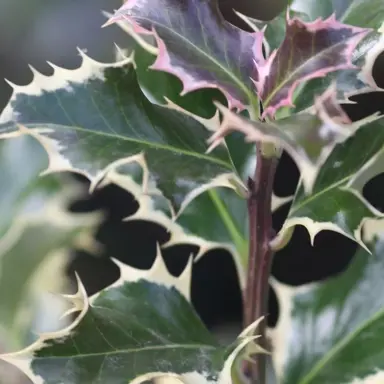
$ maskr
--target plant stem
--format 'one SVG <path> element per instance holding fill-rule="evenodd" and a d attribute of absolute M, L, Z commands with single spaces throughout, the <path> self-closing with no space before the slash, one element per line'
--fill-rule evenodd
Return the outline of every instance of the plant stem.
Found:
<path fill-rule="evenodd" d="M 247 202 L 248 206 L 249 228 L 249 253 L 247 282 L 246 289 L 244 293 L 244 326 L 246 327 L 262 316 L 267 317 L 267 311 L 269 288 L 269 280 L 272 258 L 272 251 L 270 247 L 270 242 L 273 235 L 271 204 L 273 183 L 278 159 L 269 149 L 269 153 L 265 152 L 262 143 L 257 143 L 257 152 L 255 173 L 253 178 L 249 178 L 248 182 L 249 194 Z M 253 384 L 265 384 L 266 376 L 266 354 L 260 353 L 254 356 L 254 363 L 247 364 L 245 368 L 247 376 L 249 376 Z M 266 330 L 266 319 L 263 319 L 256 333 L 261 336 L 257 341 L 260 346 L 267 349 Z"/>

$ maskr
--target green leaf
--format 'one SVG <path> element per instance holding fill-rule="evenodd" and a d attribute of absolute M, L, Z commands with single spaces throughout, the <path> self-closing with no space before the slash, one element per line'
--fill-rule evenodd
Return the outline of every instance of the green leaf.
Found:
<path fill-rule="evenodd" d="M 262 33 L 250 33 L 243 31 L 224 20 L 220 12 L 216 1 L 194 0 L 187 0 L 179 1 L 171 0 L 143 1 L 139 2 L 128 0 L 115 14 L 107 24 L 123 21 L 130 24 L 137 34 L 146 35 L 151 34 L 156 37 L 158 49 L 157 59 L 151 68 L 171 73 L 179 77 L 183 84 L 183 93 L 187 93 L 200 88 L 216 88 L 221 90 L 227 98 L 230 107 L 243 109 L 250 105 L 257 106 L 257 100 L 252 79 L 256 79 L 255 62 L 263 61 L 261 46 L 262 42 Z"/>
<path fill-rule="evenodd" d="M 383 290 L 384 248 L 382 225 L 380 239 L 370 240 L 371 255 L 360 248 L 347 270 L 338 276 L 325 281 L 296 288 L 276 282 L 274 287 L 280 302 L 280 317 L 276 328 L 271 334 L 274 346 L 274 362 L 280 382 L 286 384 L 302 384 L 379 383 L 383 382 L 384 358 L 384 296 L 379 293 Z M 372 223 L 372 229 L 379 223 Z"/>
<path fill-rule="evenodd" d="M 0 136 L 0 209 L 1 216 L 0 257 L 0 342 L 5 351 L 24 347 L 29 340 L 33 328 L 40 327 L 36 323 L 45 294 L 61 290 L 66 283 L 65 268 L 69 258 L 68 250 L 79 236 L 90 230 L 92 223 L 96 224 L 94 218 L 71 214 L 65 212 L 68 201 L 68 183 L 66 188 L 53 176 L 38 177 L 46 167 L 48 158 L 45 151 L 34 137 L 27 135 L 8 135 L 3 132 Z M 60 321 L 54 318 L 53 308 L 45 318 L 52 326 Z"/>
<path fill-rule="evenodd" d="M 247 215 L 245 199 L 234 191 L 224 188 L 215 188 L 201 194 L 188 204 L 178 217 L 177 221 L 187 232 L 215 243 L 210 248 L 223 246 L 231 252 L 237 265 L 240 279 L 243 282 L 245 276 L 244 272 L 247 264 L 248 243 L 245 237 L 247 233 Z M 182 97 L 182 83 L 178 78 L 165 72 L 152 70 L 150 66 L 154 63 L 155 56 L 139 44 L 135 44 L 134 57 L 138 82 L 144 93 L 152 102 L 160 105 L 165 103 L 165 97 L 193 114 L 207 118 L 212 117 L 217 109 L 212 102 L 220 99 L 225 103 L 221 93 L 212 89 L 203 89 L 188 93 Z M 242 168 L 247 161 L 255 161 L 255 156 L 249 156 L 250 148 L 243 140 L 238 141 L 232 145 L 227 142 L 232 161 L 241 179 L 246 179 Z M 132 32 L 125 22 L 117 22 L 118 25 L 130 35 Z M 181 240 L 180 236 L 173 236 L 169 245 L 178 244 Z M 155 46 L 155 39 L 146 36 L 146 41 Z M 207 250 L 207 244 L 199 245 Z M 182 241 L 186 241 L 183 235 Z M 121 182 L 115 181 L 123 186 Z"/>
<path fill-rule="evenodd" d="M 234 261 L 239 264 L 237 268 L 243 272 L 240 275 L 241 281 L 244 280 L 246 268 L 248 260 L 248 247 L 247 234 L 248 222 L 246 200 L 234 191 L 227 188 L 214 188 L 200 195 L 189 204 L 182 212 L 178 218 L 177 221 L 181 226 L 197 236 L 213 241 L 230 251 L 234 256 Z"/>
<path fill-rule="evenodd" d="M 350 238 L 355 240 L 364 246 L 361 240 L 361 227 L 365 219 L 369 217 L 380 217 L 383 215 L 372 207 L 362 196 L 362 191 L 365 184 L 375 176 L 384 172 L 384 118 L 380 118 L 363 126 L 351 137 L 343 143 L 337 145 L 321 169 L 318 175 L 310 195 L 305 195 L 303 187 L 299 187 L 283 227 L 276 241 L 280 241 L 288 229 L 296 225 L 304 225 L 308 229 L 312 242 L 319 231 L 328 229 L 339 232 Z"/>
<path fill-rule="evenodd" d="M 111 170 L 99 186 L 103 187 L 110 184 L 118 186 L 128 191 L 139 204 L 139 208 L 135 213 L 125 220 L 135 221 L 136 220 L 152 222 L 164 228 L 169 234 L 169 241 L 162 245 L 162 249 L 175 245 L 188 244 L 195 245 L 198 249 L 196 261 L 205 255 L 208 251 L 223 247 L 232 254 L 241 285 L 245 284 L 245 270 L 247 263 L 246 240 L 242 237 L 246 235 L 243 229 L 246 225 L 246 221 L 241 221 L 246 215 L 246 202 L 244 198 L 229 188 L 213 188 L 201 193 L 190 202 L 180 211 L 178 216 L 174 216 L 169 210 L 167 205 L 163 202 L 160 196 L 156 196 L 155 190 L 144 193 L 141 182 L 139 183 L 133 179 L 131 175 L 122 175 Z M 148 180 L 143 179 L 143 184 L 148 184 Z"/>
<path fill-rule="evenodd" d="M 291 5 L 292 9 L 305 13 L 313 20 L 319 17 L 325 18 L 335 13 L 337 19 L 344 23 L 366 28 L 367 27 L 377 29 L 381 26 L 384 16 L 384 3 L 380 0 L 328 0 L 320 1 L 312 0 L 308 1 L 304 0 L 294 0 Z"/>
<path fill-rule="evenodd" d="M 26 350 L 35 352 L 28 369 L 21 365 L 22 352 L 1 357 L 15 365 L 19 364 L 34 382 L 41 377 L 43 383 L 86 384 L 107 382 L 113 384 L 125 384 L 141 377 L 148 378 L 170 374 L 177 374 L 196 382 L 218 381 L 221 374 L 228 375 L 232 364 L 237 347 L 241 347 L 241 343 L 235 343 L 229 349 L 219 345 L 205 327 L 192 308 L 185 295 L 190 293 L 191 261 L 178 279 L 170 275 L 165 265 L 159 252 L 155 262 L 150 271 L 140 271 L 117 262 L 121 269 L 121 278 L 114 284 L 92 298 L 89 304 L 81 285 L 77 294 L 69 298 L 82 303 L 80 315 L 70 327 L 55 334 L 41 335 L 40 340 Z M 247 337 L 242 336 L 238 341 L 248 343 Z"/>
<path fill-rule="evenodd" d="M 184 113 L 176 105 L 160 106 L 151 104 L 140 90 L 131 59 L 126 59 L 114 64 L 104 64 L 93 61 L 82 53 L 83 63 L 77 70 L 67 70 L 55 67 L 54 76 L 44 76 L 35 71 L 32 83 L 26 86 L 13 85 L 14 91 L 12 98 L 2 117 L 3 127 L 16 129 L 16 123 L 22 124 L 40 134 L 41 140 L 50 155 L 50 171 L 73 170 L 84 174 L 96 184 L 110 168 L 135 163 L 142 167 L 144 172 L 151 172 L 152 179 L 177 210 L 189 194 L 205 185 L 215 183 L 218 176 L 227 185 L 228 179 L 232 177 L 232 166 L 227 150 L 223 146 L 210 155 L 205 154 L 209 132 L 204 125 L 214 127 L 217 123 L 216 116 L 210 120 L 195 118 Z"/>

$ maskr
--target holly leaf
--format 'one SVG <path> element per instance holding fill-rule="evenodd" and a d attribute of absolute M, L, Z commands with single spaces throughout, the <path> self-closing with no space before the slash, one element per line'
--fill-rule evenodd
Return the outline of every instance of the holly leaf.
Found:
<path fill-rule="evenodd" d="M 179 78 L 166 72 L 152 70 L 151 67 L 155 62 L 158 51 L 156 44 L 156 40 L 154 36 L 148 35 L 138 37 L 134 32 L 132 26 L 123 21 L 117 21 L 116 25 L 120 27 L 127 34 L 134 57 L 136 74 L 138 83 L 143 92 L 152 103 L 162 105 L 166 105 L 170 99 L 174 104 L 195 115 L 206 118 L 210 118 L 215 114 L 216 110 L 213 102 L 218 100 L 225 104 L 225 98 L 219 90 L 215 89 L 201 89 L 182 95 L 183 86 Z M 117 47 L 117 60 L 125 59 L 127 55 L 125 51 Z M 103 12 L 104 15 L 108 20 L 114 16 L 107 12 Z"/>
<path fill-rule="evenodd" d="M 294 96 L 295 112 L 299 111 L 309 107 L 314 93 L 321 93 L 324 89 L 328 87 L 331 81 L 337 82 L 337 86 L 341 100 L 352 93 L 363 90 L 367 87 L 367 80 L 357 75 L 357 69 L 364 65 L 368 74 L 368 78 L 371 78 L 373 62 L 367 58 L 367 55 L 380 39 L 380 34 L 373 32 L 363 39 L 352 54 L 352 63 L 358 67 L 354 69 L 333 73 L 326 77 L 309 81 Z M 370 0 L 366 1 L 356 0 L 348 0 L 336 1 L 332 0 L 318 1 L 311 1 L 295 0 L 290 9 L 306 13 L 312 21 L 319 17 L 326 18 L 335 13 L 336 19 L 343 23 L 365 28 L 371 28 L 378 31 L 384 17 L 384 4 L 379 0 Z"/>
<path fill-rule="evenodd" d="M 259 20 L 237 13 L 239 17 L 255 31 L 260 31 L 264 29 L 264 46 L 268 55 L 274 50 L 279 48 L 284 40 L 286 32 L 286 27 L 287 9 L 284 9 L 283 11 L 271 20 L 266 21 L 262 20 Z M 299 18 L 303 21 L 309 21 L 307 14 L 293 10 L 290 6 L 290 15 Z"/>
<path fill-rule="evenodd" d="M 42 334 L 37 342 L 27 349 L 16 354 L 0 356 L 5 360 L 21 368 L 34 383 L 51 383 L 59 381 L 63 384 L 86 384 L 106 382 L 113 384 L 125 384 L 133 381 L 140 382 L 162 376 L 177 375 L 182 379 L 205 383 L 214 381 L 231 382 L 231 366 L 238 352 L 253 339 L 243 334 L 234 344 L 227 348 L 219 345 L 200 320 L 188 301 L 191 275 L 191 261 L 187 266 L 183 273 L 177 278 L 170 275 L 159 252 L 150 271 L 141 271 L 127 266 L 115 260 L 121 271 L 121 276 L 118 281 L 95 296 L 88 301 L 81 283 L 77 295 L 67 297 L 82 305 L 76 305 L 80 312 L 75 322 L 65 329 L 53 334 Z M 33 357 L 28 359 L 29 352 L 33 352 Z"/>
<path fill-rule="evenodd" d="M 248 261 L 248 253 L 247 226 L 248 222 L 246 204 L 245 198 L 241 196 L 234 191 L 227 188 L 214 188 L 200 195 L 189 204 L 183 211 L 177 219 L 177 221 L 181 226 L 195 235 L 214 242 L 231 252 L 234 256 L 234 260 L 237 265 L 241 285 L 245 285 L 246 268 Z M 204 211 L 204 215 L 200 214 Z"/>
<path fill-rule="evenodd" d="M 299 85 L 308 80 L 325 76 L 329 73 L 339 70 L 353 68 L 351 61 L 352 54 L 359 42 L 367 35 L 370 30 L 344 24 L 336 20 L 334 14 L 325 20 L 319 19 L 310 23 L 306 23 L 295 17 L 291 18 L 287 11 L 286 32 L 284 40 L 279 48 L 273 52 L 265 62 L 256 63 L 260 79 L 256 82 L 258 93 L 263 102 L 264 110 L 264 115 L 273 117 L 278 109 L 282 107 L 293 107 L 293 95 L 295 90 Z"/>
<path fill-rule="evenodd" d="M 168 72 L 178 77 L 183 83 L 182 95 L 200 88 L 216 88 L 223 92 L 228 100 L 230 108 L 237 108 L 241 110 L 250 105 L 257 106 L 257 102 L 253 80 L 257 80 L 258 76 L 255 70 L 255 63 L 264 61 L 262 54 L 262 42 L 263 36 L 262 32 L 248 33 L 225 21 L 219 10 L 217 2 L 213 0 L 208 1 L 200 0 L 172 0 L 142 1 L 128 0 L 124 4 L 106 24 L 110 24 L 120 21 L 129 22 L 136 34 L 146 35 L 150 34 L 156 37 L 158 51 L 157 58 L 151 68 L 157 70 Z"/>
<path fill-rule="evenodd" d="M 1 214 L 0 229 L 0 342 L 2 350 L 7 351 L 25 347 L 32 337 L 31 332 L 41 326 L 38 320 L 43 315 L 46 326 L 53 327 L 60 325 L 59 317 L 55 315 L 54 307 L 63 304 L 54 301 L 48 313 L 44 313 L 42 306 L 48 292 L 56 292 L 66 285 L 65 272 L 66 263 L 69 262 L 69 250 L 79 236 L 84 236 L 96 222 L 95 216 L 74 215 L 66 212 L 66 206 L 73 191 L 68 196 L 70 183 L 66 182 L 66 188 L 53 176 L 38 177 L 47 165 L 48 158 L 45 151 L 34 137 L 27 135 L 10 135 L 3 132 L 0 136 L 0 210 Z"/>
<path fill-rule="evenodd" d="M 299 187 L 285 222 L 276 240 L 277 244 L 286 234 L 288 229 L 296 225 L 304 225 L 307 229 L 313 242 L 317 233 L 322 230 L 332 230 L 340 233 L 356 241 L 365 248 L 365 246 L 361 238 L 361 228 L 367 218 L 384 216 L 372 206 L 362 195 L 364 185 L 375 176 L 384 172 L 384 118 L 380 118 L 363 126 L 351 137 L 343 143 L 337 145 L 319 172 L 310 195 L 306 195 L 302 186 Z"/>
<path fill-rule="evenodd" d="M 367 27 L 377 29 L 381 26 L 384 14 L 384 4 L 379 0 L 369 0 L 365 1 L 361 0 L 325 0 L 320 2 L 316 1 L 294 0 L 291 5 L 291 9 L 306 13 L 312 20 L 313 20 L 319 17 L 326 18 L 335 13 L 337 19 L 344 23 L 366 28 Z"/>
<path fill-rule="evenodd" d="M 300 287 L 290 287 L 278 282 L 273 283 L 280 305 L 279 320 L 275 329 L 271 330 L 274 364 L 280 382 L 286 384 L 316 384 L 325 383 L 329 384 L 352 383 L 381 383 L 383 379 L 384 362 L 383 355 L 384 297 L 378 294 L 383 286 L 382 272 L 384 265 L 384 247 L 382 225 L 380 238 L 367 240 L 372 236 L 371 230 L 379 225 L 371 221 L 370 229 L 364 234 L 368 237 L 365 240 L 370 242 L 371 255 L 361 248 L 357 252 L 348 268 L 342 274 L 324 281 Z"/>
<path fill-rule="evenodd" d="M 310 108 L 313 96 L 322 92 L 332 83 L 336 84 L 337 88 L 337 96 L 340 101 L 345 101 L 350 97 L 358 93 L 363 93 L 375 90 L 377 86 L 373 78 L 372 70 L 376 59 L 383 49 L 382 45 L 380 46 L 381 37 L 379 33 L 374 32 L 365 37 L 352 54 L 352 62 L 356 69 L 346 70 L 329 74 L 327 77 L 314 79 L 305 84 L 294 96 L 295 112 Z"/>
<path fill-rule="evenodd" d="M 173 104 L 161 106 L 151 104 L 142 92 L 137 82 L 132 59 L 128 58 L 113 64 L 98 63 L 81 53 L 83 59 L 80 68 L 73 70 L 67 70 L 53 66 L 55 73 L 51 76 L 45 76 L 34 71 L 34 80 L 27 86 L 13 86 L 14 92 L 11 100 L 1 117 L 3 129 L 16 130 L 17 124 L 21 124 L 36 133 L 50 155 L 50 162 L 47 172 L 69 170 L 81 173 L 91 179 L 94 187 L 111 168 L 132 164 L 138 164 L 146 174 L 150 171 L 152 180 L 172 203 L 175 210 L 180 207 L 189 194 L 208 185 L 229 185 L 228 181 L 233 176 L 231 162 L 226 148 L 222 147 L 210 155 L 206 155 L 206 140 L 210 136 L 206 126 L 213 130 L 217 123 L 217 115 L 209 120 L 189 115 Z"/>
<path fill-rule="evenodd" d="M 159 195 L 156 195 L 156 189 L 144 193 L 142 184 L 150 184 L 147 180 L 143 180 L 138 183 L 131 175 L 123 175 L 111 170 L 96 188 L 102 188 L 110 185 L 114 185 L 126 190 L 138 202 L 139 208 L 134 214 L 123 220 L 126 221 L 142 221 L 154 223 L 164 228 L 169 233 L 169 240 L 160 247 L 163 249 L 177 245 L 189 244 L 197 247 L 196 262 L 210 251 L 224 248 L 232 254 L 237 271 L 240 283 L 245 283 L 245 270 L 247 253 L 237 253 L 237 249 L 232 242 L 234 241 L 231 230 L 234 220 L 246 214 L 246 206 L 244 198 L 233 190 L 233 194 L 227 194 L 227 188 L 213 188 L 198 195 L 181 210 L 177 216 L 173 215 L 168 206 Z M 224 217 L 220 209 L 223 205 L 230 202 L 232 204 L 226 207 Z M 202 209 L 207 209 L 208 213 L 203 221 L 201 215 Z M 240 245 L 243 252 L 247 244 L 237 242 L 235 246 Z M 245 221 L 240 228 L 244 228 Z M 215 199 L 210 196 L 214 195 Z"/>
<path fill-rule="evenodd" d="M 338 104 L 335 97 L 335 90 L 332 86 L 320 96 L 316 97 L 313 110 L 307 112 L 294 115 L 272 122 L 253 121 L 236 114 L 219 104 L 216 104 L 222 113 L 223 119 L 221 126 L 210 138 L 211 145 L 210 149 L 215 148 L 232 131 L 244 133 L 246 141 L 251 142 L 263 141 L 272 143 L 283 147 L 295 161 L 300 171 L 306 195 L 310 193 L 319 171 L 336 144 L 344 141 L 353 134 L 362 122 L 355 125 L 351 124 L 348 117 Z"/>

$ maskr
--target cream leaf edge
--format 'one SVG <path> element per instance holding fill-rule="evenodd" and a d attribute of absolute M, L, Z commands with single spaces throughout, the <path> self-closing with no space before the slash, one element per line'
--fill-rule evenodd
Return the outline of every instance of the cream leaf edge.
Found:
<path fill-rule="evenodd" d="M 7 81 L 13 89 L 13 93 L 11 98 L 0 117 L 0 124 L 11 123 L 14 112 L 12 108 L 12 101 L 20 94 L 37 96 L 41 95 L 44 91 L 53 91 L 61 89 L 71 90 L 70 83 L 76 83 L 81 84 L 92 78 L 103 79 L 103 73 L 105 69 L 112 68 L 117 68 L 127 65 L 132 65 L 135 69 L 134 50 L 127 58 L 126 56 L 119 61 L 111 63 L 102 63 L 92 59 L 82 50 L 78 49 L 82 62 L 78 68 L 74 69 L 65 69 L 48 62 L 54 71 L 53 75 L 45 76 L 30 66 L 33 75 L 33 79 L 28 85 L 17 85 L 9 81 Z M 103 179 L 109 170 L 125 165 L 136 163 L 142 167 L 144 172 L 149 172 L 139 153 L 128 157 L 124 157 L 114 161 L 94 175 L 73 165 L 70 160 L 63 155 L 60 151 L 62 148 L 59 141 L 45 135 L 53 131 L 48 128 L 34 128 L 30 129 L 19 123 L 18 130 L 11 131 L 7 131 L 0 133 L 0 138 L 14 137 L 23 132 L 29 130 L 31 134 L 38 140 L 45 149 L 49 158 L 48 168 L 43 172 L 43 175 L 58 172 L 64 172 L 69 171 L 78 173 L 88 178 L 91 182 L 90 192 Z M 208 183 L 191 192 L 185 196 L 185 200 L 182 206 L 184 210 L 185 206 L 201 193 L 214 186 L 221 186 L 235 189 L 237 184 L 244 185 L 233 173 L 228 172 Z M 209 131 L 213 131 L 219 123 L 219 114 L 217 113 L 211 118 L 207 119 L 194 115 L 184 110 L 168 100 L 166 105 L 157 105 L 162 108 L 167 108 L 192 117 L 201 124 Z"/>
<path fill-rule="evenodd" d="M 35 210 L 31 212 L 22 212 L 14 218 L 9 228 L 0 239 L 0 280 L 5 272 L 3 268 L 3 260 L 7 258 L 8 252 L 21 241 L 23 241 L 23 236 L 28 235 L 28 231 L 32 229 L 38 229 L 42 231 L 48 226 L 64 233 L 68 231 L 78 231 L 69 241 L 67 245 L 54 248 L 40 258 L 40 262 L 29 277 L 25 287 L 32 296 L 40 301 L 41 295 L 50 294 L 60 307 L 66 307 L 65 302 L 56 294 L 67 287 L 68 281 L 65 277 L 65 269 L 70 260 L 70 247 L 76 246 L 80 249 L 91 248 L 94 252 L 99 249 L 93 238 L 94 231 L 102 216 L 100 212 L 82 214 L 68 212 L 66 208 L 71 200 L 80 193 L 79 189 L 72 185 L 67 185 L 54 198 L 50 198 L 44 208 Z M 14 322 L 23 326 L 25 316 L 30 315 L 34 317 L 36 313 L 29 308 L 27 314 L 24 308 L 20 306 L 17 310 Z"/>
<path fill-rule="evenodd" d="M 20 370 L 35 384 L 44 384 L 43 378 L 34 374 L 31 368 L 34 353 L 44 347 L 48 341 L 64 339 L 70 335 L 80 323 L 99 294 L 96 294 L 88 298 L 84 287 L 78 275 L 76 275 L 78 289 L 76 293 L 71 295 L 61 295 L 70 303 L 72 307 L 66 311 L 63 317 L 67 316 L 76 312 L 80 312 L 76 319 L 66 327 L 58 331 L 54 332 L 41 333 L 38 340 L 23 350 L 13 353 L 4 354 L 0 355 L 0 359 L 14 366 Z M 112 261 L 120 268 L 121 276 L 117 281 L 103 291 L 119 287 L 125 283 L 140 281 L 142 279 L 164 285 L 168 288 L 175 287 L 188 301 L 190 298 L 190 289 L 192 266 L 192 258 L 190 258 L 183 272 L 177 278 L 169 273 L 162 257 L 160 247 L 158 247 L 156 258 L 152 266 L 149 270 L 140 270 L 126 265 L 115 259 Z M 223 368 L 220 373 L 217 383 L 222 384 L 232 384 L 232 365 L 239 354 L 260 336 L 252 336 L 257 327 L 264 318 L 260 318 L 240 334 L 236 340 L 237 345 L 225 362 Z M 133 379 L 130 384 L 139 384 L 146 380 L 153 379 L 170 378 L 176 379 L 186 384 L 203 383 L 209 384 L 210 382 L 201 374 L 197 372 L 188 372 L 181 375 L 178 375 L 167 372 L 151 372 Z M 267 353 L 262 349 L 255 344 L 252 349 L 258 353 Z"/>
<path fill-rule="evenodd" d="M 184 244 L 193 244 L 199 247 L 198 252 L 193 262 L 197 262 L 208 252 L 217 248 L 226 249 L 232 256 L 235 264 L 241 288 L 245 287 L 245 280 L 246 274 L 243 266 L 235 248 L 232 244 L 221 243 L 210 241 L 186 232 L 181 225 L 177 223 L 178 216 L 175 215 L 170 206 L 168 206 L 169 215 L 165 214 L 164 209 L 157 209 L 155 196 L 161 197 L 155 186 L 151 185 L 149 179 L 149 174 L 143 174 L 143 183 L 146 187 L 144 188 L 135 182 L 131 176 L 119 173 L 112 169 L 98 186 L 100 188 L 110 184 L 116 185 L 124 189 L 133 195 L 139 206 L 138 211 L 123 220 L 128 221 L 142 220 L 155 223 L 166 229 L 169 233 L 170 237 L 168 241 L 160 247 L 164 249 L 173 246 Z M 212 181 L 211 187 L 219 186 Z"/>
<path fill-rule="evenodd" d="M 376 60 L 384 50 L 384 22 L 382 26 L 378 32 L 382 34 L 377 42 L 374 43 L 367 51 L 364 64 L 359 72 L 357 76 L 360 81 L 367 85 L 356 91 L 348 92 L 344 95 L 346 99 L 356 95 L 368 93 L 375 91 L 384 91 L 384 89 L 379 87 L 376 83 L 373 76 L 373 67 Z M 355 102 L 348 100 L 348 104 L 349 103 L 355 104 Z"/>
<path fill-rule="evenodd" d="M 183 211 L 194 198 L 207 191 L 212 188 L 219 187 L 226 187 L 237 191 L 245 198 L 247 194 L 247 188 L 241 179 L 232 173 L 220 175 L 209 183 L 198 188 L 187 195 L 182 204 L 177 214 L 173 213 L 175 221 L 180 217 Z M 186 110 L 181 107 L 165 96 L 165 104 L 158 104 L 146 95 L 148 99 L 156 104 L 164 106 L 190 116 L 198 121 L 210 132 L 215 133 L 220 127 L 220 111 L 216 108 L 216 113 L 209 119 L 205 119 Z M 140 34 L 136 33 L 130 24 L 119 20 L 114 23 L 131 37 L 138 44 L 145 50 L 155 56 L 159 53 L 158 48 L 154 45 L 149 44 Z M 271 207 L 272 213 L 287 203 L 293 200 L 294 196 L 280 197 L 273 193 Z M 232 254 L 236 264 L 241 270 L 245 269 L 237 250 L 233 245 L 229 244 L 224 247 Z M 128 52 L 115 44 L 115 54 L 117 60 L 125 60 L 128 56 Z M 184 241 L 176 241 L 172 237 L 166 246 L 176 245 Z M 252 22 L 245 16 L 235 11 L 238 16 L 242 18 L 253 27 Z M 103 10 L 102 13 L 108 20 L 112 18 L 113 14 Z M 242 270 L 240 279 L 241 286 L 245 288 L 245 280 L 243 276 L 244 273 Z M 214 243 L 209 243 L 214 247 L 223 247 L 223 243 Z M 225 140 L 217 144 L 227 147 Z M 131 54 L 134 60 L 135 52 L 133 48 Z M 203 252 L 199 252 L 197 259 L 199 259 Z M 254 26 L 256 32 L 259 30 Z M 213 249 L 210 247 L 205 250 Z M 155 44 L 154 38 L 153 43 Z"/>
<path fill-rule="evenodd" d="M 283 381 L 285 364 L 288 359 L 289 353 L 289 346 L 287 342 L 287 336 L 292 328 L 293 319 L 292 318 L 293 303 L 294 297 L 298 294 L 305 293 L 322 283 L 320 282 L 310 283 L 298 287 L 294 287 L 280 282 L 274 278 L 270 278 L 270 283 L 274 290 L 278 299 L 280 315 L 275 328 L 268 328 L 268 336 L 271 338 L 273 346 L 272 351 L 272 360 L 276 375 L 279 382 Z M 368 243 L 372 241 L 376 238 L 380 238 L 384 236 L 384 219 L 367 219 L 363 226 L 363 233 L 362 237 L 363 241 Z M 358 379 L 348 384 L 378 384 L 382 381 L 374 381 L 382 376 L 373 375 L 370 377 Z"/>
<path fill-rule="evenodd" d="M 281 249 L 281 244 L 286 244 L 292 234 L 293 228 L 297 225 L 301 225 L 306 228 L 310 237 L 311 244 L 314 245 L 314 241 L 317 234 L 323 230 L 330 230 L 339 233 L 348 238 L 356 242 L 369 253 L 371 253 L 362 238 L 362 231 L 366 222 L 373 219 L 369 217 L 363 217 L 357 227 L 353 229 L 353 234 L 352 236 L 334 223 L 330 222 L 319 222 L 307 217 L 292 217 L 287 219 L 276 237 L 271 241 L 271 247 L 276 250 Z M 350 193 L 365 206 L 376 219 L 384 218 L 384 214 L 375 208 L 363 197 L 362 192 L 364 185 L 375 176 L 384 171 L 384 145 L 365 165 L 342 186 L 334 188 L 346 191 Z"/>
<path fill-rule="evenodd" d="M 91 181 L 89 190 L 91 194 L 107 176 L 111 172 L 124 165 L 135 164 L 142 168 L 143 176 L 142 195 L 149 195 L 154 188 L 149 187 L 149 169 L 146 162 L 144 153 L 140 152 L 134 155 L 114 161 L 94 175 L 91 174 L 72 165 L 70 161 L 61 152 L 62 148 L 59 141 L 47 136 L 52 131 L 48 128 L 28 128 L 19 123 L 16 130 L 6 130 L 0 133 L 0 140 L 26 134 L 33 136 L 43 147 L 48 155 L 48 166 L 40 175 L 46 175 L 61 172 L 73 172 L 83 175 Z M 120 61 L 112 63 L 100 63 L 87 56 L 82 50 L 78 49 L 83 63 L 76 69 L 67 69 L 48 63 L 54 69 L 54 74 L 49 76 L 43 75 L 31 67 L 34 77 L 30 84 L 20 86 L 7 81 L 13 89 L 13 95 L 0 117 L 0 123 L 8 123 L 12 121 L 13 112 L 12 101 L 20 92 L 27 95 L 40 95 L 45 91 L 53 91 L 59 89 L 71 89 L 70 83 L 83 83 L 91 78 L 103 78 L 103 71 L 108 68 L 119 67 L 126 65 L 135 66 L 133 51 L 130 56 L 124 56 Z M 172 211 L 172 216 L 178 217 L 191 201 L 203 192 L 216 187 L 224 187 L 242 191 L 245 187 L 244 183 L 233 173 L 229 172 L 218 176 L 209 182 L 191 191 L 186 196 L 178 213 Z M 185 235 L 181 229 L 174 226 L 175 231 L 178 235 L 174 235 L 170 244 L 174 245 L 186 240 L 197 243 L 201 249 L 199 257 L 206 251 L 223 245 L 201 240 L 195 237 Z M 211 118 L 207 119 L 191 114 L 168 100 L 166 104 L 159 107 L 178 111 L 194 118 L 209 131 L 214 131 L 219 122 L 219 114 L 217 113 Z M 150 216 L 149 212 L 143 209 L 139 212 L 144 216 Z M 237 269 L 240 264 L 238 257 L 234 256 Z M 233 247 L 227 248 L 233 256 L 234 252 Z M 125 54 L 119 50 L 121 58 Z M 166 225 L 172 225 L 172 221 L 168 221 Z M 159 219 L 164 225 L 164 220 Z M 239 275 L 244 275 L 242 270 Z"/>

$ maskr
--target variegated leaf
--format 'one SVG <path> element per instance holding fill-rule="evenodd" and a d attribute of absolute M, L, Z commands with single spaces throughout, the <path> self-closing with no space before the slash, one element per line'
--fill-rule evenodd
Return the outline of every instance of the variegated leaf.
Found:
<path fill-rule="evenodd" d="M 97 223 L 95 215 L 70 214 L 65 208 L 74 193 L 69 182 L 61 183 L 53 176 L 40 177 L 40 173 L 47 167 L 48 155 L 35 138 L 29 135 L 11 135 L 1 134 L 0 139 L 0 211 L 1 217 L 0 226 L 1 230 L 0 241 L 0 345 L 3 352 L 24 347 L 35 337 L 33 331 L 48 327 L 52 329 L 60 325 L 60 308 L 63 309 L 63 302 L 52 300 L 50 295 L 64 288 L 67 283 L 65 269 L 69 259 L 69 250 L 81 236 L 85 236 Z M 46 311 L 46 303 L 50 303 L 49 312 Z"/>
<path fill-rule="evenodd" d="M 34 79 L 28 86 L 13 86 L 14 90 L 12 98 L 2 115 L 0 130 L 7 131 L 17 130 L 20 124 L 35 131 L 50 155 L 50 162 L 47 172 L 69 170 L 82 173 L 92 179 L 94 186 L 101 180 L 109 169 L 135 163 L 139 165 L 144 173 L 151 172 L 151 178 L 171 202 L 176 211 L 187 197 L 206 185 L 216 184 L 230 186 L 230 180 L 233 176 L 233 168 L 226 148 L 222 147 L 210 155 L 206 155 L 206 142 L 210 132 L 204 127 L 217 125 L 217 115 L 209 120 L 190 116 L 180 111 L 176 105 L 160 106 L 151 104 L 144 95 L 138 85 L 132 60 L 128 58 L 113 64 L 104 64 L 93 61 L 82 52 L 82 65 L 77 69 L 71 70 L 55 67 L 53 76 L 45 76 L 34 71 Z"/>
<path fill-rule="evenodd" d="M 179 277 L 172 277 L 167 269 L 159 252 L 151 269 L 147 271 L 137 270 L 115 261 L 121 270 L 121 278 L 112 285 L 88 300 L 80 281 L 79 292 L 74 295 L 66 296 L 74 305 L 74 310 L 81 311 L 75 321 L 65 329 L 49 334 L 41 334 L 39 339 L 29 347 L 17 353 L 0 356 L 4 360 L 20 368 L 35 383 L 91 384 L 107 381 L 112 384 L 138 383 L 150 379 L 167 376 L 178 377 L 185 382 L 217 382 L 225 384 L 231 383 L 232 363 L 239 352 L 254 339 L 248 335 L 250 330 L 241 334 L 234 344 L 227 348 L 220 346 L 204 326 L 188 302 L 191 273 L 191 261 Z"/>
<path fill-rule="evenodd" d="M 360 245 L 365 246 L 361 239 L 361 227 L 367 218 L 380 217 L 384 216 L 362 197 L 363 186 L 374 177 L 384 172 L 384 117 L 367 124 L 359 129 L 353 136 L 343 143 L 337 145 L 321 169 L 318 175 L 310 195 L 305 195 L 303 187 L 299 187 L 283 227 L 276 241 L 279 242 L 285 235 L 287 230 L 296 225 L 303 225 L 308 229 L 312 243 L 319 230 L 333 230 L 357 241 Z"/>
<path fill-rule="evenodd" d="M 291 287 L 275 281 L 273 285 L 278 297 L 280 310 L 279 320 L 275 329 L 271 331 L 273 346 L 273 359 L 279 382 L 286 384 L 380 384 L 384 377 L 383 343 L 384 315 L 384 297 L 380 294 L 383 283 L 382 275 L 384 266 L 383 222 L 370 221 L 365 227 L 365 240 L 369 245 L 372 255 L 360 248 L 347 269 L 339 275 L 324 281 L 299 287 Z M 376 232 L 377 237 L 371 236 Z"/>

